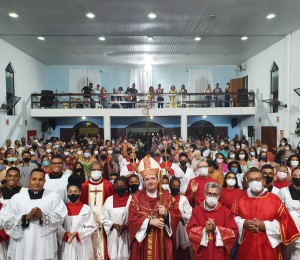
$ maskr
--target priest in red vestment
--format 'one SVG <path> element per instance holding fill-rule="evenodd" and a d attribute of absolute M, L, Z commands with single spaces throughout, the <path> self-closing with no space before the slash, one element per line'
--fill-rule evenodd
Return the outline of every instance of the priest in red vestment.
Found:
<path fill-rule="evenodd" d="M 205 201 L 194 208 L 192 215 L 187 227 L 187 232 L 194 251 L 194 260 L 206 259 L 207 260 L 220 260 L 227 259 L 238 234 L 238 230 L 232 214 L 229 209 L 219 203 L 218 200 L 220 196 L 221 186 L 214 182 L 208 182 L 205 187 Z"/>
<path fill-rule="evenodd" d="M 247 172 L 246 179 L 249 185 L 247 192 L 238 197 L 233 204 L 231 210 L 235 216 L 235 220 L 238 226 L 239 232 L 237 259 L 245 260 L 250 259 L 262 259 L 267 260 L 282 259 L 282 244 L 287 245 L 300 238 L 299 233 L 289 213 L 278 196 L 269 192 L 263 186 L 263 176 L 259 169 L 253 167 Z"/>
<path fill-rule="evenodd" d="M 143 176 L 144 184 L 144 189 L 134 194 L 129 207 L 129 226 L 130 246 L 131 250 L 130 257 L 131 260 L 143 260 L 147 259 L 151 260 L 162 260 L 161 258 L 162 252 L 165 260 L 174 260 L 173 252 L 175 252 L 175 248 L 173 248 L 173 240 L 176 233 L 178 223 L 181 217 L 177 202 L 169 192 L 163 190 L 162 200 L 162 204 L 160 204 L 158 194 L 158 184 L 159 186 L 158 174 L 160 171 L 160 166 L 154 159 L 149 156 L 145 156 L 139 165 L 139 173 Z"/>
<path fill-rule="evenodd" d="M 218 183 L 217 181 L 209 176 L 208 168 L 208 164 L 205 160 L 201 160 L 198 164 L 198 169 L 195 173 L 195 178 L 191 179 L 189 183 L 185 194 L 189 201 L 192 207 L 202 204 L 202 203 L 205 199 L 204 192 L 205 185 L 209 182 L 213 182 Z"/>
<path fill-rule="evenodd" d="M 108 197 L 114 194 L 114 186 L 108 181 L 102 177 L 102 165 L 98 162 L 93 162 L 91 166 L 91 177 L 86 182 L 82 184 L 82 189 L 80 197 L 80 201 L 85 204 L 89 205 L 92 209 L 96 223 L 99 229 L 95 233 L 92 237 L 93 243 L 93 249 L 98 252 L 95 253 L 96 257 L 95 259 L 108 259 L 105 233 L 100 222 L 100 218 L 102 209 L 104 203 Z"/>

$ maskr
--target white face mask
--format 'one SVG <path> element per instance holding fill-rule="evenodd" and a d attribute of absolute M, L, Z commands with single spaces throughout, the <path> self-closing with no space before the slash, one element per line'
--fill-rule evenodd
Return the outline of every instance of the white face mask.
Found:
<path fill-rule="evenodd" d="M 69 152 L 64 152 L 64 155 L 67 156 L 69 155 Z"/>
<path fill-rule="evenodd" d="M 70 149 L 70 152 L 73 153 L 74 151 L 74 149 Z"/>
<path fill-rule="evenodd" d="M 285 142 L 281 142 L 281 145 L 284 146 L 285 144 Z"/>
<path fill-rule="evenodd" d="M 108 154 L 110 155 L 114 153 L 113 152 L 112 150 L 108 150 Z"/>
<path fill-rule="evenodd" d="M 289 150 L 291 149 L 287 146 L 286 145 L 285 150 L 289 151 L 287 150 Z"/>
<path fill-rule="evenodd" d="M 218 198 L 213 197 L 209 197 L 207 195 L 205 200 L 207 204 L 211 207 L 212 207 L 216 206 L 218 202 Z"/>
<path fill-rule="evenodd" d="M 297 167 L 299 165 L 299 161 L 292 160 L 291 163 L 291 167 Z"/>
<path fill-rule="evenodd" d="M 251 181 L 249 184 L 249 188 L 250 188 L 252 192 L 257 193 L 261 191 L 262 191 L 263 187 L 262 182 L 260 181 Z"/>
<path fill-rule="evenodd" d="M 224 142 L 220 142 L 220 144 L 222 147 L 225 143 Z"/>
<path fill-rule="evenodd" d="M 199 170 L 199 175 L 202 176 L 208 176 L 208 168 L 206 167 L 204 168 L 199 168 L 199 169 L 198 172 Z"/>
<path fill-rule="evenodd" d="M 266 148 L 262 148 L 261 150 L 262 152 L 266 152 L 268 150 Z"/>
<path fill-rule="evenodd" d="M 244 154 L 240 154 L 239 157 L 240 159 L 244 159 L 245 157 L 245 155 Z"/>
<path fill-rule="evenodd" d="M 230 158 L 233 159 L 235 158 L 235 154 L 230 154 Z"/>
<path fill-rule="evenodd" d="M 53 151 L 50 149 L 46 149 L 47 154 L 48 153 L 51 153 Z"/>
<path fill-rule="evenodd" d="M 221 158 L 217 158 L 216 160 L 218 164 L 219 164 L 223 163 L 223 159 Z"/>
<path fill-rule="evenodd" d="M 281 180 L 285 180 L 287 177 L 287 173 L 286 172 L 278 171 L 277 174 L 278 179 Z"/>
<path fill-rule="evenodd" d="M 127 140 L 124 140 L 125 145 L 127 142 Z"/>
<path fill-rule="evenodd" d="M 98 170 L 95 170 L 91 171 L 91 178 L 94 180 L 99 180 L 102 176 L 102 171 Z"/>
<path fill-rule="evenodd" d="M 240 146 L 236 146 L 236 149 L 240 149 Z"/>
<path fill-rule="evenodd" d="M 77 151 L 78 156 L 79 155 L 82 155 L 82 151 Z"/>
<path fill-rule="evenodd" d="M 98 155 L 99 153 L 99 151 L 97 150 L 93 152 L 95 153 L 93 154 Z"/>
<path fill-rule="evenodd" d="M 227 179 L 226 182 L 228 186 L 232 186 L 231 187 L 236 185 L 236 180 L 234 179 Z"/>
<path fill-rule="evenodd" d="M 169 184 L 162 184 L 162 189 L 165 190 L 169 190 Z"/>

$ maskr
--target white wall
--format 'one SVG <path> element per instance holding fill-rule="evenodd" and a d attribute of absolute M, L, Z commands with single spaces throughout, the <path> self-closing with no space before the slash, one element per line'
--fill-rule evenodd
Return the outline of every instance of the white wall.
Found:
<path fill-rule="evenodd" d="M 27 137 L 27 130 L 37 130 L 38 134 L 38 137 L 41 137 L 41 122 L 30 117 L 30 104 L 31 106 L 30 94 L 34 92 L 39 92 L 45 82 L 46 74 L 46 66 L 13 46 L 0 39 L 0 94 L 0 106 L 6 98 L 6 88 L 5 69 L 11 61 L 15 74 L 15 95 L 22 98 L 16 106 L 16 110 L 15 116 L 7 116 L 2 109 L 0 112 L 0 123 L 1 127 L 0 134 L 0 147 L 4 144 L 6 139 L 10 138 L 13 141 L 23 136 Z M 7 120 L 9 120 L 9 125 L 5 125 Z M 25 120 L 27 120 L 27 126 L 25 126 Z"/>

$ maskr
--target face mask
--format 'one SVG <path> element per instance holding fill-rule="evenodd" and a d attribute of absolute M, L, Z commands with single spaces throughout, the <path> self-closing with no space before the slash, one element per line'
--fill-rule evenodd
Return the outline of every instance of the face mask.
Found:
<path fill-rule="evenodd" d="M 82 151 L 77 151 L 78 156 L 79 155 L 82 155 Z"/>
<path fill-rule="evenodd" d="M 238 168 L 232 167 L 231 170 L 231 172 L 236 174 L 238 172 Z"/>
<path fill-rule="evenodd" d="M 218 202 L 218 198 L 212 197 L 206 197 L 205 201 L 206 201 L 207 204 L 211 207 L 212 207 L 216 206 Z"/>
<path fill-rule="evenodd" d="M 185 161 L 180 161 L 180 165 L 183 167 L 185 167 L 187 163 L 187 161 L 183 160 Z"/>
<path fill-rule="evenodd" d="M 114 180 L 116 179 L 112 179 L 109 181 L 113 184 L 114 184 Z"/>
<path fill-rule="evenodd" d="M 217 158 L 216 160 L 218 164 L 219 164 L 223 163 L 223 159 L 221 158 Z"/>
<path fill-rule="evenodd" d="M 47 154 L 48 153 L 51 153 L 53 151 L 50 149 L 46 149 Z"/>
<path fill-rule="evenodd" d="M 135 193 L 139 188 L 139 184 L 131 184 L 133 185 L 129 185 L 129 188 L 132 193 Z"/>
<path fill-rule="evenodd" d="M 291 149 L 287 146 L 286 145 L 285 150 L 289 151 L 287 150 L 289 150 Z"/>
<path fill-rule="evenodd" d="M 42 162 L 43 166 L 47 167 L 48 165 L 49 167 L 49 161 L 44 161 Z"/>
<path fill-rule="evenodd" d="M 66 156 L 69 156 L 69 152 L 64 152 L 65 157 Z"/>
<path fill-rule="evenodd" d="M 34 151 L 30 151 L 30 154 L 33 155 L 34 155 Z"/>
<path fill-rule="evenodd" d="M 267 184 L 269 184 L 273 182 L 273 177 L 272 177 L 268 175 L 268 176 L 265 177 L 266 183 Z"/>
<path fill-rule="evenodd" d="M 261 191 L 262 191 L 263 187 L 262 182 L 260 181 L 251 181 L 249 184 L 249 188 L 250 188 L 252 192 L 257 193 Z"/>
<path fill-rule="evenodd" d="M 240 159 L 244 159 L 245 157 L 245 155 L 244 154 L 240 154 L 239 157 Z"/>
<path fill-rule="evenodd" d="M 199 171 L 199 175 L 202 176 L 208 176 L 208 168 L 200 168 Z"/>
<path fill-rule="evenodd" d="M 162 184 L 162 189 L 165 190 L 169 190 L 169 184 Z"/>
<path fill-rule="evenodd" d="M 53 147 L 54 149 L 58 149 L 59 147 L 59 145 L 54 145 Z"/>
<path fill-rule="evenodd" d="M 240 146 L 236 146 L 236 149 L 240 149 Z"/>
<path fill-rule="evenodd" d="M 153 157 L 160 157 L 160 154 L 158 153 L 153 155 L 155 156 Z"/>
<path fill-rule="evenodd" d="M 225 143 L 224 142 L 220 142 L 220 144 L 222 147 Z"/>
<path fill-rule="evenodd" d="M 255 152 L 252 152 L 251 150 L 250 154 L 251 156 L 255 156 Z"/>
<path fill-rule="evenodd" d="M 281 142 L 281 145 L 284 146 L 285 144 L 285 142 Z"/>
<path fill-rule="evenodd" d="M 121 187 L 119 187 L 115 189 L 115 192 L 120 196 L 122 196 L 126 193 L 127 189 L 128 188 Z"/>
<path fill-rule="evenodd" d="M 85 152 L 84 155 L 85 158 L 89 158 L 91 154 L 89 152 Z"/>
<path fill-rule="evenodd" d="M 297 167 L 299 165 L 299 161 L 293 161 L 295 160 L 291 161 L 291 167 Z"/>
<path fill-rule="evenodd" d="M 286 172 L 278 171 L 277 174 L 279 180 L 285 180 L 287 177 L 287 173 Z"/>
<path fill-rule="evenodd" d="M 102 176 L 102 171 L 98 170 L 95 170 L 91 171 L 91 178 L 94 180 L 99 180 Z"/>
<path fill-rule="evenodd" d="M 170 188 L 170 189 L 172 196 L 175 196 L 179 194 L 180 193 L 180 189 L 178 188 Z"/>
<path fill-rule="evenodd" d="M 261 156 L 261 160 L 265 161 L 266 162 L 267 161 L 267 157 L 265 156 Z"/>
<path fill-rule="evenodd" d="M 293 184 L 298 187 L 300 186 L 300 178 L 297 178 L 293 177 L 292 180 Z"/>
<path fill-rule="evenodd" d="M 94 151 L 94 154 L 97 155 L 99 154 L 99 151 Z"/>
<path fill-rule="evenodd" d="M 108 154 L 111 155 L 113 154 L 113 151 L 112 150 L 108 150 Z"/>
<path fill-rule="evenodd" d="M 4 168 L 4 165 L 2 163 L 0 166 L 0 170 L 1 172 Z"/>
<path fill-rule="evenodd" d="M 173 140 L 176 140 L 176 137 L 173 137 Z"/>
<path fill-rule="evenodd" d="M 11 157 L 9 158 L 7 158 L 8 163 L 9 162 L 13 162 L 13 159 L 15 158 Z"/>
<path fill-rule="evenodd" d="M 235 186 L 236 184 L 236 180 L 234 179 L 227 179 L 226 182 L 228 186 Z"/>
<path fill-rule="evenodd" d="M 23 162 L 28 163 L 30 162 L 30 158 L 23 158 Z"/>
<path fill-rule="evenodd" d="M 70 152 L 73 153 L 74 151 L 74 149 L 70 149 Z"/>
<path fill-rule="evenodd" d="M 266 148 L 262 148 L 261 151 L 266 152 L 268 150 Z"/>
<path fill-rule="evenodd" d="M 235 157 L 235 154 L 230 154 L 229 158 L 230 157 L 232 159 L 236 158 Z"/>
<path fill-rule="evenodd" d="M 168 161 L 169 160 L 169 156 L 163 156 L 162 159 L 163 157 L 163 161 Z"/>
<path fill-rule="evenodd" d="M 112 141 L 112 144 L 115 144 L 115 141 Z"/>
<path fill-rule="evenodd" d="M 79 198 L 79 194 L 70 194 L 72 195 L 68 195 L 68 198 L 71 203 L 75 203 Z"/>
<path fill-rule="evenodd" d="M 103 154 L 100 155 L 101 160 L 105 161 L 107 159 L 107 155 Z"/>
<path fill-rule="evenodd" d="M 127 144 L 127 140 L 124 140 L 124 143 Z"/>

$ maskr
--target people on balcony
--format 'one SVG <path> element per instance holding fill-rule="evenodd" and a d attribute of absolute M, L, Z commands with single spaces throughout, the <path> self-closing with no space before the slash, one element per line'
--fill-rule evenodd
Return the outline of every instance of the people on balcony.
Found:
<path fill-rule="evenodd" d="M 218 95 L 222 93 L 222 89 L 220 88 L 219 83 L 216 83 L 216 86 L 214 90 L 213 91 L 214 94 L 217 94 L 215 95 L 214 96 L 215 106 L 218 107 L 222 107 L 222 96 L 220 95 Z"/>
<path fill-rule="evenodd" d="M 164 89 L 162 87 L 161 89 L 161 84 L 158 84 L 158 88 L 156 90 L 156 94 L 158 94 L 157 98 L 158 104 L 158 108 L 163 108 L 164 104 L 164 98 L 162 94 L 163 94 Z"/>
<path fill-rule="evenodd" d="M 185 109 L 186 105 L 187 95 L 186 96 L 187 92 L 187 88 L 186 90 L 184 83 L 183 85 L 182 83 L 181 88 L 179 91 L 180 95 L 181 94 L 180 98 L 181 102 L 181 107 L 184 107 Z"/>
<path fill-rule="evenodd" d="M 211 96 L 212 90 L 210 85 L 209 83 L 207 87 L 204 91 L 204 93 L 208 94 L 205 96 L 206 106 L 206 107 L 210 107 L 211 106 L 212 94 Z"/>
<path fill-rule="evenodd" d="M 177 106 L 177 102 L 176 93 L 177 93 L 176 89 L 174 85 L 173 86 L 172 84 L 171 89 L 169 92 L 170 106 L 170 108 L 176 108 Z"/>

